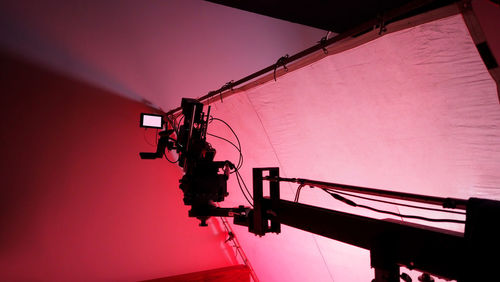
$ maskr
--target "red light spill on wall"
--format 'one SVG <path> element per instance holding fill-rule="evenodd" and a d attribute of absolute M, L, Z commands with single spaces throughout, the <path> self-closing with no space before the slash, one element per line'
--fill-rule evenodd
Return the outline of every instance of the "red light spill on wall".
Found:
<path fill-rule="evenodd" d="M 178 187 L 178 180 L 182 175 L 180 169 L 163 160 L 154 161 L 140 160 L 137 152 L 150 148 L 144 139 L 144 129 L 138 126 L 139 113 L 152 110 L 144 106 L 82 83 L 54 74 L 1 54 L 3 99 L 0 116 L 7 123 L 2 123 L 2 183 L 0 191 L 1 218 L 0 223 L 0 272 L 3 280 L 62 280 L 66 281 L 121 280 L 142 280 L 233 265 L 235 260 L 230 254 L 231 249 L 223 243 L 225 236 L 220 229 L 200 228 L 196 219 L 187 218 L 188 208 L 182 205 L 182 193 Z"/>

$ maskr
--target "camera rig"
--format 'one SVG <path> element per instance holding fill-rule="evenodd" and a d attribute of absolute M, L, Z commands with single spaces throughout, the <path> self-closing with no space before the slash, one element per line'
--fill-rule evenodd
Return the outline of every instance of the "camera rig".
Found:
<path fill-rule="evenodd" d="M 139 154 L 142 159 L 152 159 L 166 157 L 165 150 L 175 150 L 178 155 L 177 164 L 185 170 L 179 186 L 184 194 L 183 203 L 192 207 L 187 215 L 200 219 L 200 226 L 207 226 L 206 220 L 211 216 L 234 217 L 234 224 L 248 226 L 248 231 L 261 237 L 268 233 L 280 233 L 283 224 L 362 248 L 370 251 L 371 265 L 375 270 L 374 282 L 387 282 L 412 281 L 408 276 L 400 275 L 400 266 L 425 272 L 420 281 L 433 281 L 428 274 L 461 282 L 468 281 L 494 281 L 497 277 L 496 268 L 499 262 L 500 246 L 500 202 L 486 199 L 472 198 L 465 200 L 404 193 L 340 184 L 293 178 L 283 178 L 279 176 L 279 168 L 253 168 L 253 207 L 220 208 L 216 206 L 215 202 L 222 202 L 227 195 L 227 182 L 231 169 L 237 169 L 230 161 L 214 161 L 216 150 L 206 141 L 207 129 L 210 117 L 210 106 L 206 115 L 203 111 L 203 104 L 194 99 L 182 98 L 183 125 L 177 126 L 175 119 L 166 118 L 171 121 L 159 134 L 156 152 Z M 280 199 L 280 182 L 291 182 L 299 184 L 298 193 L 302 187 L 309 186 L 385 197 L 389 198 L 441 206 L 448 209 L 452 208 L 466 211 L 465 232 L 461 233 L 390 219 L 376 219 Z M 264 181 L 269 181 L 269 197 L 264 197 Z M 355 203 L 332 193 L 335 198 L 351 205 Z"/>
<path fill-rule="evenodd" d="M 153 159 L 166 157 L 165 150 L 175 150 L 178 156 L 177 164 L 183 168 L 184 174 L 180 181 L 179 187 L 183 192 L 183 203 L 192 207 L 188 216 L 198 218 L 201 226 L 207 226 L 206 220 L 211 216 L 227 216 L 244 213 L 247 209 L 243 207 L 233 208 L 221 208 L 216 206 L 215 202 L 222 202 L 228 194 L 227 189 L 227 182 L 231 169 L 236 169 L 230 161 L 213 161 L 217 151 L 206 141 L 207 130 L 210 116 L 210 106 L 206 114 L 203 111 L 203 104 L 194 99 L 183 98 L 181 103 L 183 119 L 183 124 L 179 126 L 171 119 L 164 130 L 160 131 L 157 146 L 157 151 L 153 153 L 145 152 L 140 153 L 141 159 Z"/>

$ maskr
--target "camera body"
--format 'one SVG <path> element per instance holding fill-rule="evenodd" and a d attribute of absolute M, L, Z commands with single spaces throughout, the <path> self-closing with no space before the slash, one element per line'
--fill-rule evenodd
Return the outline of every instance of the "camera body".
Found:
<path fill-rule="evenodd" d="M 183 122 L 178 131 L 177 147 L 177 151 L 179 155 L 179 166 L 183 167 L 184 175 L 180 181 L 179 187 L 183 192 L 184 196 L 183 200 L 185 205 L 191 205 L 189 216 L 196 217 L 202 221 L 201 225 L 206 225 L 206 219 L 212 214 L 215 207 L 214 202 L 221 202 L 228 195 L 227 188 L 227 180 L 229 176 L 228 162 L 221 162 L 213 161 L 217 151 L 206 141 L 206 136 L 209 118 L 210 107 L 206 115 L 203 111 L 203 104 L 194 99 L 183 98 L 181 105 L 184 117 Z M 222 173 L 218 173 L 221 169 L 225 169 Z"/>

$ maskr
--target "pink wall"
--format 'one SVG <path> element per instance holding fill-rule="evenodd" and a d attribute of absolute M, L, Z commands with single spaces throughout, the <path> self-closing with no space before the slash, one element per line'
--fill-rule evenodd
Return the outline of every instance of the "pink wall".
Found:
<path fill-rule="evenodd" d="M 211 115 L 229 123 L 239 137 L 245 162 L 240 172 L 248 185 L 252 185 L 252 167 L 267 167 L 280 166 L 280 176 L 302 178 L 432 196 L 463 198 L 476 197 L 500 200 L 500 177 L 498 168 L 500 163 L 500 107 L 497 94 L 497 87 L 483 63 L 460 14 L 389 34 L 358 47 L 328 57 L 250 89 L 225 98 L 222 104 L 217 98 L 212 101 Z M 371 281 L 373 274 L 368 251 L 283 225 L 280 235 L 268 234 L 260 238 L 248 232 L 248 228 L 235 226 L 234 231 L 261 281 L 331 281 L 352 282 Z M 321 190 L 305 187 L 300 194 L 300 202 L 344 212 L 376 218 L 389 218 L 462 232 L 465 225 L 447 223 L 434 223 L 377 213 L 349 206 L 330 197 Z M 434 218 L 449 218 L 463 220 L 464 216 L 433 212 L 352 198 L 354 202 L 390 212 Z M 219 160 L 237 160 L 238 155 L 233 146 L 223 141 L 209 140 L 217 150 Z M 246 202 L 233 176 L 228 182 L 230 195 L 223 205 L 233 206 Z M 208 128 L 208 132 L 234 141 L 231 132 L 214 121 Z M 280 193 L 282 199 L 293 200 L 299 185 L 282 183 Z M 420 273 L 403 269 L 415 282 Z M 336 226 L 340 232 L 348 232 L 350 226 Z"/>
<path fill-rule="evenodd" d="M 0 280 L 138 280 L 155 278 L 234 265 L 233 253 L 224 246 L 225 235 L 212 221 L 209 228 L 199 228 L 197 220 L 187 217 L 187 207 L 182 206 L 182 195 L 177 186 L 181 171 L 164 160 L 140 161 L 138 151 L 154 150 L 146 142 L 144 135 L 153 143 L 153 134 L 138 127 L 138 113 L 151 110 L 146 107 L 77 81 L 60 76 L 4 55 L 0 53 L 2 98 L 0 116 L 2 123 L 1 135 L 0 234 Z"/>

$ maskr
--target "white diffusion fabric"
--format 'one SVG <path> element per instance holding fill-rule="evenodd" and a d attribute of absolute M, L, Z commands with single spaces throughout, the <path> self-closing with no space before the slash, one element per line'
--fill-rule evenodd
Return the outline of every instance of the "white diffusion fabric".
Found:
<path fill-rule="evenodd" d="M 252 128 L 241 139 L 245 161 L 242 172 L 248 186 L 251 187 L 251 167 L 280 165 L 282 176 L 303 178 L 435 196 L 463 198 L 476 197 L 500 199 L 500 109 L 496 86 L 481 60 L 462 18 L 458 15 L 390 34 L 353 49 L 333 55 L 241 94 L 237 94 L 216 105 L 215 116 L 220 115 L 239 132 Z M 261 281 L 370 281 L 373 274 L 369 267 L 369 252 L 286 227 L 282 234 L 256 238 L 243 228 L 237 228 L 238 235 Z M 302 189 L 300 202 L 381 218 L 389 217 L 347 207 L 320 191 L 313 189 Z M 360 203 L 391 211 L 437 218 L 451 218 L 451 215 L 424 212 L 359 200 Z M 464 226 L 453 224 L 433 224 L 421 221 L 414 222 L 462 231 Z M 292 199 L 296 187 L 282 184 L 284 198 Z M 240 194 L 237 184 L 233 178 L 230 189 L 232 194 Z M 221 143 L 218 152 L 233 150 L 232 146 Z"/>

